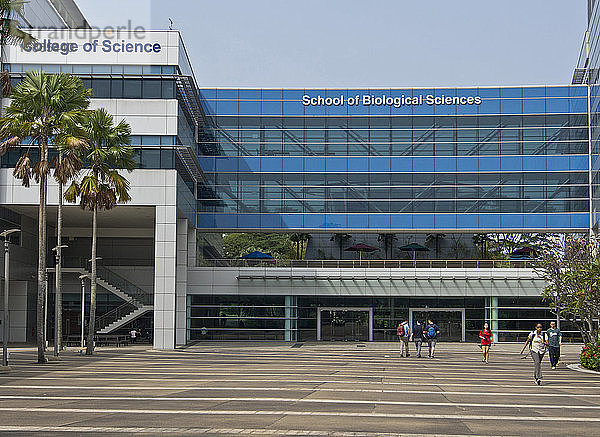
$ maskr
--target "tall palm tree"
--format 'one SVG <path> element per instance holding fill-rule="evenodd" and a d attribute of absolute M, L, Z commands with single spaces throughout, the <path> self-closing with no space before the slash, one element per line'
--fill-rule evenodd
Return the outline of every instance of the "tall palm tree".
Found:
<path fill-rule="evenodd" d="M 303 259 L 303 256 L 305 252 L 305 243 L 307 243 L 310 237 L 310 234 L 304 233 L 294 233 L 290 235 L 290 239 L 296 246 L 296 259 L 299 260 Z"/>
<path fill-rule="evenodd" d="M 69 202 L 75 203 L 78 199 L 82 209 L 86 209 L 92 211 L 91 281 L 91 300 L 86 355 L 92 355 L 95 331 L 96 301 L 96 290 L 97 214 L 98 210 L 111 210 L 119 203 L 125 203 L 132 200 L 128 192 L 130 185 L 126 178 L 119 173 L 119 169 L 124 169 L 130 172 L 134 169 L 136 164 L 133 158 L 133 149 L 129 146 L 131 130 L 129 124 L 122 120 L 115 126 L 113 118 L 104 108 L 92 111 L 82 125 L 86 137 L 87 148 L 84 152 L 85 175 L 80 182 L 73 181 L 65 193 L 65 199 Z"/>
<path fill-rule="evenodd" d="M 378 237 L 378 242 L 384 242 L 385 258 L 386 260 L 389 259 L 388 254 L 388 247 L 389 247 L 391 254 L 392 258 L 393 256 L 393 242 L 398 240 L 398 239 L 395 234 L 379 234 Z"/>
<path fill-rule="evenodd" d="M 429 246 L 433 244 L 435 248 L 435 259 L 438 260 L 440 259 L 440 244 L 442 240 L 446 238 L 446 234 L 440 233 L 434 233 L 432 234 L 427 234 L 425 242 L 426 246 Z"/>
<path fill-rule="evenodd" d="M 308 243 L 312 236 L 308 233 L 301 233 L 300 236 L 300 243 L 301 247 L 300 254 L 300 259 L 304 259 L 306 252 Z"/>
<path fill-rule="evenodd" d="M 44 305 L 46 290 L 45 282 L 46 266 L 46 225 L 47 179 L 50 168 L 49 161 L 49 145 L 60 136 L 65 136 L 65 143 L 69 143 L 67 132 L 83 120 L 91 92 L 85 88 L 79 78 L 62 73 L 47 75 L 41 71 L 31 71 L 26 73 L 25 79 L 12 91 L 10 105 L 5 108 L 5 116 L 0 119 L 0 157 L 11 147 L 20 147 L 26 150 L 17 162 L 13 173 L 14 177 L 22 181 L 23 186 L 29 187 L 32 176 L 39 185 L 38 232 L 37 311 L 37 329 L 38 363 L 45 363 L 44 326 Z M 36 153 L 30 154 L 32 148 Z"/>
<path fill-rule="evenodd" d="M 9 72 L 5 70 L 3 64 L 5 59 L 4 45 L 11 45 L 28 44 L 35 39 L 29 34 L 20 29 L 17 18 L 23 16 L 23 9 L 27 1 L 23 0 L 0 0 L 0 62 L 1 66 L 0 81 L 1 93 L 3 97 L 8 97 L 11 93 L 11 84 Z"/>
<path fill-rule="evenodd" d="M 62 257 L 63 200 L 63 187 L 67 182 L 75 177 L 82 168 L 82 162 L 78 155 L 88 146 L 84 138 L 85 136 L 79 125 L 74 125 L 70 126 L 65 126 L 65 130 L 58 135 L 55 140 L 58 154 L 53 161 L 54 177 L 58 184 L 58 197 L 57 220 L 56 237 L 57 235 L 56 256 L 57 259 L 55 273 L 55 335 L 54 354 L 58 357 L 62 344 Z"/>
<path fill-rule="evenodd" d="M 352 238 L 350 234 L 340 233 L 335 233 L 330 239 L 330 241 L 337 242 L 339 247 L 339 260 L 343 260 L 343 246 L 345 245 L 346 241 L 351 239 Z"/>

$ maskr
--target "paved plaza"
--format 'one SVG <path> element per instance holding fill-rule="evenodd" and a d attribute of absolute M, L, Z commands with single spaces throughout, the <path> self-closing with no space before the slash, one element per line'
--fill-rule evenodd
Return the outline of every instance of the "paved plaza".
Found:
<path fill-rule="evenodd" d="M 99 350 L 94 357 L 80 357 L 73 351 L 64 352 L 61 360 L 42 366 L 34 364 L 34 350 L 23 349 L 12 351 L 11 373 L 0 373 L 0 435 L 165 435 L 315 435 L 319 436 L 454 435 L 547 435 L 584 436 L 600 435 L 600 375 L 572 371 L 563 362 L 558 370 L 550 370 L 547 358 L 544 363 L 544 384 L 539 388 L 532 379 L 533 365 L 531 359 L 519 359 L 520 345 L 500 345 L 493 349 L 490 364 L 481 363 L 478 346 L 471 344 L 439 344 L 436 359 L 399 358 L 398 343 L 323 343 L 317 344 L 209 343 L 169 352 L 154 351 L 142 346 Z M 566 346 L 564 356 L 565 363 L 576 363 L 579 346 Z"/>

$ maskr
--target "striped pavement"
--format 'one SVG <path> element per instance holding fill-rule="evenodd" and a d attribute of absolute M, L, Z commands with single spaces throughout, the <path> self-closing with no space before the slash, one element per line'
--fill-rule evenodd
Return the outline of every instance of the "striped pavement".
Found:
<path fill-rule="evenodd" d="M 576 362 L 579 346 L 566 346 L 563 351 L 563 361 L 557 370 L 551 370 L 546 357 L 544 364 L 544 381 L 542 387 L 534 384 L 532 359 L 519 359 L 520 346 L 512 344 L 497 345 L 493 350 L 490 365 L 481 362 L 478 348 L 472 344 L 439 344 L 435 359 L 400 358 L 397 343 L 308 343 L 295 345 L 283 343 L 207 343 L 174 351 L 154 351 L 142 346 L 114 349 L 99 349 L 94 357 L 78 356 L 73 350 L 63 353 L 60 360 L 41 366 L 34 363 L 35 350 L 19 349 L 10 353 L 12 371 L 0 374 L 0 435 L 244 435 L 389 436 L 504 436 L 537 435 L 600 436 L 600 375 L 577 372 L 565 366 Z"/>

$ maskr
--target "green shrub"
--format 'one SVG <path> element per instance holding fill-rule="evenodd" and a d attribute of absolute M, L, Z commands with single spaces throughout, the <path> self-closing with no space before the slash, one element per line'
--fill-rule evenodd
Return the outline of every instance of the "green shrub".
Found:
<path fill-rule="evenodd" d="M 580 362 L 581 366 L 591 370 L 600 371 L 600 346 L 596 346 L 592 344 L 586 344 L 583 348 L 580 357 Z"/>

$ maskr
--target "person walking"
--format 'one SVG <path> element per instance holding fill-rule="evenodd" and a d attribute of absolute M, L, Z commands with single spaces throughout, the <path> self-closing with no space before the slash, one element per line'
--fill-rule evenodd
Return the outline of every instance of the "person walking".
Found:
<path fill-rule="evenodd" d="M 405 353 L 406 358 L 410 356 L 409 349 L 409 341 L 411 332 L 407 319 L 398 325 L 397 332 L 401 345 L 401 357 Z"/>
<path fill-rule="evenodd" d="M 556 321 L 550 322 L 550 327 L 547 331 L 548 347 L 549 357 L 552 370 L 556 369 L 560 358 L 560 352 L 562 344 L 562 334 L 560 330 L 556 326 Z"/>
<path fill-rule="evenodd" d="M 489 328 L 489 324 L 485 321 L 483 328 L 479 333 L 480 343 L 482 351 L 482 362 L 489 363 L 489 355 L 490 347 L 494 344 L 493 333 Z"/>
<path fill-rule="evenodd" d="M 414 341 L 416 350 L 417 358 L 421 358 L 421 352 L 423 340 L 423 325 L 421 325 L 419 321 L 416 321 L 412 331 L 412 340 Z"/>
<path fill-rule="evenodd" d="M 438 325 L 434 323 L 430 318 L 428 324 L 425 328 L 423 332 L 424 336 L 427 338 L 429 350 L 429 358 L 435 358 L 435 349 L 437 341 L 438 336 L 440 332 Z"/>
<path fill-rule="evenodd" d="M 543 377 L 542 374 L 541 365 L 548 343 L 546 337 L 546 333 L 542 331 L 543 328 L 540 322 L 536 326 L 534 331 L 529 334 L 525 343 L 521 351 L 521 355 L 527 346 L 530 345 L 530 353 L 534 362 L 534 378 L 536 383 L 540 386 Z"/>
<path fill-rule="evenodd" d="M 132 328 L 130 332 L 130 337 L 131 343 L 136 343 L 137 335 L 137 330 L 136 332 L 135 328 Z"/>

